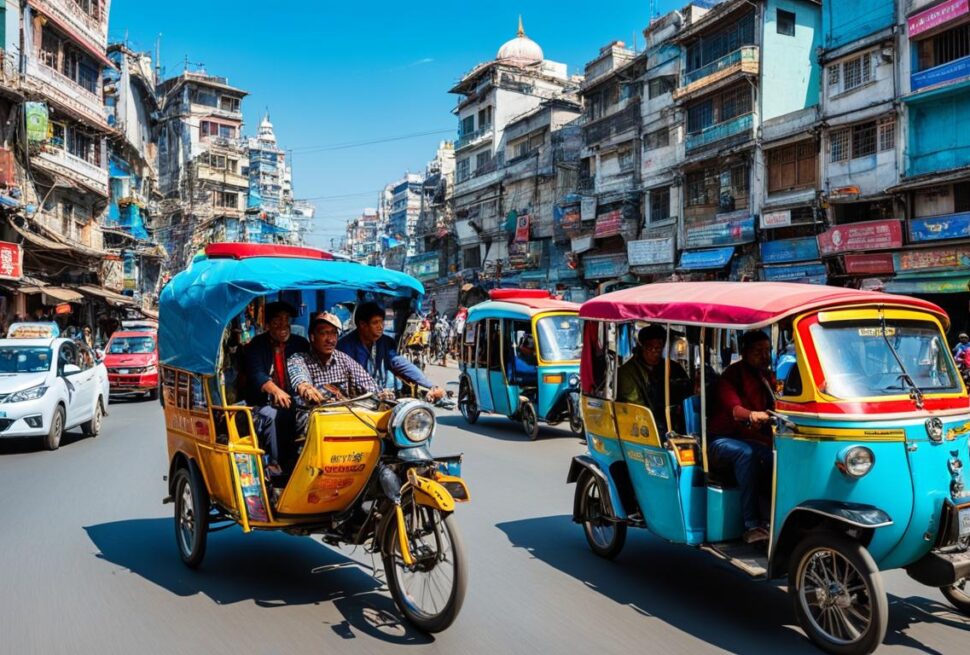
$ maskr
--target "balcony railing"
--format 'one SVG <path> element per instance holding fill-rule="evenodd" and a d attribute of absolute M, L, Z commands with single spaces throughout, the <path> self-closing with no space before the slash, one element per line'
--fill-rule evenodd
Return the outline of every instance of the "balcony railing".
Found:
<path fill-rule="evenodd" d="M 43 94 L 66 110 L 77 113 L 99 125 L 105 125 L 104 106 L 100 95 L 92 92 L 56 70 L 45 65 L 35 58 L 28 58 L 26 69 L 27 74 L 26 81 L 31 88 Z"/>
<path fill-rule="evenodd" d="M 493 127 L 489 125 L 485 127 L 462 135 L 455 143 L 455 151 L 484 139 L 491 136 L 493 132 Z"/>
<path fill-rule="evenodd" d="M 45 4 L 56 11 L 71 25 L 79 30 L 96 44 L 105 47 L 107 38 L 107 20 L 100 21 L 89 15 L 73 0 L 49 0 Z"/>
<path fill-rule="evenodd" d="M 753 114 L 749 113 L 731 120 L 708 127 L 697 133 L 688 134 L 685 141 L 685 148 L 687 152 L 699 149 L 727 138 L 746 134 L 750 137 L 753 125 Z"/>
<path fill-rule="evenodd" d="M 98 192 L 105 196 L 108 196 L 108 171 L 101 167 L 60 149 L 52 149 L 39 152 L 32 160 L 40 165 Z"/>
<path fill-rule="evenodd" d="M 759 70 L 759 50 L 758 46 L 748 45 L 740 48 L 704 66 L 689 72 L 685 72 L 682 76 L 680 88 L 676 89 L 673 94 L 673 98 L 677 100 L 711 84 L 727 78 L 736 73 L 744 73 L 757 74 Z"/>

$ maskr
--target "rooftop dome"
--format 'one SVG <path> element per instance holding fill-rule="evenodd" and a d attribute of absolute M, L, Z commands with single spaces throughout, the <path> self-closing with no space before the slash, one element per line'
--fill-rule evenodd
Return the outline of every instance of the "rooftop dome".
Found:
<path fill-rule="evenodd" d="M 522 20 L 520 15 L 517 36 L 504 44 L 499 50 L 496 59 L 500 62 L 518 66 L 529 66 L 541 63 L 544 59 L 544 55 L 540 46 L 525 35 Z"/>
<path fill-rule="evenodd" d="M 258 132 L 260 140 L 275 143 L 276 139 L 273 126 L 269 118 L 268 110 L 260 123 Z"/>

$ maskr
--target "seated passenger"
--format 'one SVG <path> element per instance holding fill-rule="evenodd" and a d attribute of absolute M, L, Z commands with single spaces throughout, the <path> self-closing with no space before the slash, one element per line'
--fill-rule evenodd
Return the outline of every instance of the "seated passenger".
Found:
<path fill-rule="evenodd" d="M 527 385 L 535 386 L 538 382 L 538 373 L 534 339 L 531 335 L 523 335 L 513 356 L 511 364 L 511 369 L 510 373 L 507 377 L 521 385 Z"/>
<path fill-rule="evenodd" d="M 745 531 L 743 538 L 746 543 L 765 541 L 769 538 L 767 517 L 762 516 L 759 504 L 759 491 L 770 483 L 772 466 L 772 442 L 771 417 L 768 411 L 774 408 L 774 396 L 775 380 L 769 368 L 771 360 L 770 337 L 759 329 L 744 333 L 741 339 L 741 359 L 725 369 L 716 387 L 715 408 L 709 423 L 709 453 L 713 463 L 731 467 L 740 490 Z"/>
<path fill-rule="evenodd" d="M 668 430 L 666 423 L 665 377 L 666 363 L 663 352 L 666 341 L 666 329 L 659 325 L 651 325 L 641 329 L 638 334 L 638 345 L 634 350 L 634 355 L 618 369 L 617 401 L 636 404 L 646 407 L 651 410 L 660 434 L 665 434 Z M 678 408 L 682 406 L 682 401 L 692 393 L 693 385 L 687 373 L 679 363 L 670 361 L 670 404 Z"/>

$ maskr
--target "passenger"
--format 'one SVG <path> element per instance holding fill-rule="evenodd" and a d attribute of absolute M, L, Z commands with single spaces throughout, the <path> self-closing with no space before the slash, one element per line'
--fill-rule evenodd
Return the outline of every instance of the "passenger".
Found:
<path fill-rule="evenodd" d="M 617 398 L 619 402 L 632 403 L 646 407 L 652 411 L 659 433 L 664 435 L 668 430 L 666 423 L 666 406 L 664 377 L 666 366 L 663 354 L 667 336 L 665 328 L 659 325 L 651 325 L 641 329 L 638 334 L 638 346 L 634 350 L 634 355 L 618 369 Z M 670 404 L 675 407 L 681 407 L 683 400 L 692 394 L 693 385 L 687 373 L 679 363 L 670 361 Z"/>
<path fill-rule="evenodd" d="M 267 470 L 272 474 L 278 474 L 283 467 L 295 465 L 296 457 L 295 443 L 292 437 L 295 433 L 295 415 L 292 405 L 291 388 L 286 362 L 292 355 L 309 351 L 310 345 L 306 339 L 291 333 L 291 320 L 298 314 L 293 306 L 285 302 L 275 302 L 265 305 L 266 332 L 255 337 L 245 346 L 243 358 L 245 363 L 246 385 L 246 403 L 253 407 L 257 433 L 262 447 L 270 452 L 270 464 Z"/>
<path fill-rule="evenodd" d="M 338 350 L 348 355 L 365 370 L 382 390 L 385 386 L 388 371 L 405 382 L 429 389 L 425 398 L 430 402 L 435 402 L 444 397 L 445 393 L 443 389 L 432 382 L 413 364 L 398 353 L 393 339 L 383 334 L 384 330 L 385 310 L 372 301 L 358 305 L 354 318 L 356 329 L 341 338 L 336 346 Z"/>
<path fill-rule="evenodd" d="M 537 360 L 534 340 L 531 335 L 526 334 L 522 336 L 511 363 L 511 374 L 507 376 L 510 380 L 515 380 L 518 384 L 535 386 L 538 382 L 538 377 Z"/>
<path fill-rule="evenodd" d="M 741 359 L 725 369 L 716 387 L 715 409 L 709 423 L 709 454 L 715 465 L 730 466 L 740 489 L 745 532 L 742 539 L 747 543 L 761 542 L 769 539 L 768 524 L 760 511 L 759 492 L 770 481 L 772 466 L 772 445 L 771 416 L 768 412 L 774 408 L 775 379 L 770 370 L 771 348 L 769 336 L 760 330 L 745 332 L 741 339 Z"/>

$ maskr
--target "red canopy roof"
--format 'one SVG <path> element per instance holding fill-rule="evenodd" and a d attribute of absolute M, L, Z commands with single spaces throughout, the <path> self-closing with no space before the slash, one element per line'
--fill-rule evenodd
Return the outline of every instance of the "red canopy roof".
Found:
<path fill-rule="evenodd" d="M 244 259 L 254 257 L 275 257 L 332 260 L 334 255 L 325 251 L 311 248 L 274 244 L 267 244 L 232 242 L 220 242 L 209 244 L 205 249 L 206 256 L 211 259 Z"/>
<path fill-rule="evenodd" d="M 676 282 L 651 284 L 605 294 L 585 302 L 580 309 L 581 318 L 613 320 L 638 320 L 698 325 L 727 326 L 741 328 L 768 325 L 798 312 L 846 304 L 890 305 L 911 307 L 930 311 L 948 322 L 945 312 L 935 304 L 917 298 L 819 285 L 777 282 Z"/>

